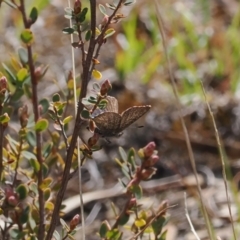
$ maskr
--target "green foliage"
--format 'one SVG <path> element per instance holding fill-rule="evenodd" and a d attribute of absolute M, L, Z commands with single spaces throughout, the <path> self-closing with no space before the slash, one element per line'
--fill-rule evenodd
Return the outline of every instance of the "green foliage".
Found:
<path fill-rule="evenodd" d="M 98 80 L 102 78 L 102 73 L 95 68 L 100 62 L 98 58 L 101 48 L 116 33 L 115 24 L 126 17 L 118 11 L 122 5 L 128 6 L 132 4 L 134 0 L 127 0 L 120 3 L 116 0 L 109 4 L 96 6 L 97 14 L 104 14 L 102 22 L 92 24 L 88 22 L 94 20 L 94 15 L 90 20 L 89 7 L 83 7 L 81 1 L 75 1 L 74 8 L 65 8 L 65 17 L 72 20 L 74 26 L 63 28 L 63 33 L 77 35 L 78 41 L 71 44 L 76 50 L 81 51 L 82 59 L 81 88 L 75 89 L 79 98 L 78 105 L 78 113 L 75 118 L 69 113 L 75 106 L 73 75 L 70 71 L 66 81 L 66 88 L 50 97 L 39 98 L 38 86 L 40 82 L 46 81 L 44 77 L 48 69 L 48 65 L 41 64 L 35 49 L 35 35 L 32 26 L 38 21 L 42 9 L 47 6 L 49 1 L 31 1 L 27 0 L 15 2 L 6 0 L 0 3 L 7 3 L 16 15 L 15 23 L 19 30 L 19 40 L 22 44 L 15 54 L 11 54 L 9 63 L 2 63 L 4 74 L 0 73 L 0 134 L 1 138 L 0 165 L 1 193 L 0 211 L 8 219 L 8 223 L 2 229 L 4 239 L 36 239 L 74 239 L 80 223 L 79 215 L 74 216 L 68 224 L 62 218 L 60 221 L 62 228 L 60 232 L 55 231 L 56 225 L 62 213 L 61 203 L 66 189 L 67 183 L 79 166 L 77 160 L 76 142 L 82 129 L 85 129 L 84 120 L 89 122 L 88 129 L 92 135 L 85 141 L 85 136 L 81 136 L 82 143 L 79 147 L 81 154 L 81 166 L 96 151 L 101 149 L 99 142 L 101 135 L 98 131 L 94 119 L 94 113 L 105 111 L 110 103 L 108 95 L 112 88 L 110 81 L 106 80 L 102 83 L 93 83 L 91 94 L 87 96 L 87 87 L 91 76 Z M 157 220 L 160 215 L 151 212 L 151 216 L 141 217 L 147 215 L 146 211 L 141 209 L 137 202 L 143 195 L 140 182 L 148 179 L 154 174 L 151 157 L 157 153 L 153 152 L 148 156 L 138 155 L 132 147 L 127 153 L 123 148 L 119 149 L 121 159 L 116 161 L 128 180 L 121 180 L 122 184 L 126 190 L 126 205 L 122 212 L 118 211 L 117 207 L 113 206 L 117 223 L 111 226 L 107 220 L 101 224 L 99 234 L 102 239 L 123 239 L 124 233 L 122 229 L 128 223 L 133 234 L 145 234 L 145 226 L 151 227 L 151 219 Z M 131 44 L 135 44 L 134 34 L 129 27 L 132 23 L 136 24 L 136 14 L 125 29 L 129 35 Z M 123 70 L 123 74 L 137 65 L 132 57 L 129 62 L 131 66 L 127 70 Z M 9 125 L 17 121 L 16 130 L 13 134 L 9 129 Z M 145 43 L 141 42 L 135 56 L 139 57 Z M 133 215 L 134 221 L 130 222 Z M 17 25 L 21 22 L 21 28 Z"/>

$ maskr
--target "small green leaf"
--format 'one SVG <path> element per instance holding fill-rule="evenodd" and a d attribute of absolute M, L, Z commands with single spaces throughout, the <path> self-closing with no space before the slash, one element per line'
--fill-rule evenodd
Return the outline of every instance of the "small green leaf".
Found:
<path fill-rule="evenodd" d="M 28 56 L 27 52 L 25 48 L 20 47 L 18 50 L 18 55 L 22 63 L 27 63 L 28 61 Z"/>
<path fill-rule="evenodd" d="M 38 121 L 35 126 L 35 130 L 39 132 L 46 130 L 48 127 L 48 120 L 46 119 L 42 119 L 38 120 Z"/>
<path fill-rule="evenodd" d="M 61 218 L 60 217 L 60 222 L 64 230 L 66 230 L 68 233 L 70 229 L 69 228 L 66 222 Z"/>
<path fill-rule="evenodd" d="M 94 82 L 92 86 L 93 90 L 98 91 L 100 91 L 100 85 L 99 84 L 95 82 L 95 84 Z"/>
<path fill-rule="evenodd" d="M 19 70 L 17 74 L 17 80 L 20 82 L 22 82 L 27 78 L 28 74 L 28 70 L 25 68 L 23 68 Z"/>
<path fill-rule="evenodd" d="M 89 103 L 93 104 L 96 104 L 97 103 L 97 99 L 94 97 L 90 96 L 87 100 L 89 105 Z"/>
<path fill-rule="evenodd" d="M 38 188 L 37 183 L 33 182 L 31 182 L 29 186 L 29 190 L 33 193 L 30 194 L 33 194 L 34 193 L 37 197 L 38 193 Z"/>
<path fill-rule="evenodd" d="M 60 235 L 57 231 L 56 229 L 53 234 L 53 238 L 56 240 L 61 240 L 62 239 Z"/>
<path fill-rule="evenodd" d="M 26 64 L 28 61 L 28 55 L 26 49 L 25 49 L 21 47 L 18 49 L 18 55 L 22 63 Z"/>
<path fill-rule="evenodd" d="M 134 148 L 130 148 L 129 152 L 128 150 L 127 162 L 131 164 L 132 168 L 132 170 L 135 170 L 136 163 L 135 162 L 135 152 Z"/>
<path fill-rule="evenodd" d="M 71 116 L 66 117 L 63 121 L 63 123 L 64 125 L 69 123 L 73 118 L 73 116 L 69 115 Z"/>
<path fill-rule="evenodd" d="M 45 163 L 43 163 L 43 176 L 46 177 L 48 176 L 49 169 L 47 164 Z"/>
<path fill-rule="evenodd" d="M 100 32 L 99 28 L 96 27 L 95 32 L 96 36 L 99 36 L 101 34 L 101 30 Z"/>
<path fill-rule="evenodd" d="M 30 13 L 30 17 L 32 25 L 34 23 L 35 23 L 38 17 L 38 11 L 36 7 L 33 7 Z"/>
<path fill-rule="evenodd" d="M 49 198 L 51 194 L 51 188 L 46 188 L 44 191 L 44 199 L 46 202 Z"/>
<path fill-rule="evenodd" d="M 50 211 L 52 211 L 54 208 L 54 204 L 52 202 L 48 201 L 49 202 L 45 202 L 45 204 L 44 208 Z"/>
<path fill-rule="evenodd" d="M 129 221 L 130 215 L 125 213 L 124 216 L 123 214 L 119 220 L 119 225 L 123 226 Z"/>
<path fill-rule="evenodd" d="M 67 234 L 68 238 L 72 239 L 70 240 L 75 240 L 75 238 L 71 235 L 73 234 L 68 234 L 68 236 Z"/>
<path fill-rule="evenodd" d="M 108 103 L 109 102 L 105 99 L 102 99 L 98 105 L 99 108 L 101 109 L 105 109 Z"/>
<path fill-rule="evenodd" d="M 9 77 L 12 84 L 15 85 L 16 85 L 16 79 L 15 75 L 8 67 L 8 66 L 3 63 L 2 64 L 2 65 L 4 69 L 7 73 Z"/>
<path fill-rule="evenodd" d="M 127 161 L 127 155 L 125 151 L 122 147 L 119 147 L 119 152 L 122 160 L 125 162 Z"/>
<path fill-rule="evenodd" d="M 67 27 L 65 28 L 61 31 L 65 34 L 73 34 L 75 30 L 74 29 L 70 27 Z"/>
<path fill-rule="evenodd" d="M 14 93 L 11 98 L 11 100 L 15 102 L 19 100 L 24 94 L 24 90 L 22 88 L 18 87 L 18 89 L 17 87 Z"/>
<path fill-rule="evenodd" d="M 86 15 L 88 11 L 88 8 L 84 8 L 79 15 L 78 17 L 77 15 L 77 20 L 81 23 L 85 21 Z"/>
<path fill-rule="evenodd" d="M 42 106 L 41 111 L 42 114 L 45 114 L 47 112 L 50 105 L 48 100 L 45 98 L 43 99 L 39 102 L 39 106 L 40 104 Z"/>
<path fill-rule="evenodd" d="M 155 234 L 155 235 L 159 235 L 161 232 L 165 222 L 166 222 L 166 218 L 161 216 L 160 217 L 154 220 L 151 226 L 152 226 L 153 230 Z"/>
<path fill-rule="evenodd" d="M 28 188 L 25 186 L 27 185 L 21 184 L 16 188 L 16 192 L 18 193 L 20 201 L 21 200 L 22 200 L 26 198 L 28 194 Z"/>
<path fill-rule="evenodd" d="M 14 57 L 11 57 L 11 64 L 15 71 L 19 71 L 22 67 L 21 63 Z"/>
<path fill-rule="evenodd" d="M 137 1 L 135 0 L 126 0 L 123 4 L 123 5 L 128 6 L 129 6 L 135 3 Z"/>
<path fill-rule="evenodd" d="M 104 39 L 105 39 L 111 36 L 115 33 L 115 30 L 112 28 L 108 28 L 110 29 L 107 29 L 104 35 Z"/>
<path fill-rule="evenodd" d="M 32 152 L 26 151 L 22 151 L 22 154 L 24 157 L 25 158 L 28 160 L 31 159 L 35 159 L 36 160 L 37 159 L 35 154 Z"/>
<path fill-rule="evenodd" d="M 59 102 L 60 100 L 60 95 L 57 93 L 53 95 L 52 100 L 54 102 Z"/>
<path fill-rule="evenodd" d="M 108 231 L 106 235 L 107 239 L 116 240 L 120 239 L 121 235 L 121 231 L 120 233 L 119 229 L 113 229 L 109 231 Z"/>
<path fill-rule="evenodd" d="M 99 234 L 101 238 L 105 238 L 108 231 L 111 229 L 109 224 L 105 219 L 104 223 L 103 221 L 100 227 Z"/>
<path fill-rule="evenodd" d="M 103 12 L 103 15 L 107 15 L 107 13 L 105 7 L 101 4 L 99 4 L 99 9 L 102 14 Z"/>
<path fill-rule="evenodd" d="M 167 230 L 165 230 L 157 240 L 166 240 L 167 234 Z"/>
<path fill-rule="evenodd" d="M 85 40 L 88 41 L 90 40 L 92 34 L 90 33 L 92 33 L 91 30 L 88 30 L 85 35 Z"/>
<path fill-rule="evenodd" d="M 31 44 L 33 40 L 33 34 L 31 30 L 29 29 L 24 29 L 21 34 L 20 37 L 23 42 L 23 43 L 27 44 Z"/>
<path fill-rule="evenodd" d="M 140 199 L 142 196 L 142 190 L 141 186 L 137 185 L 133 185 L 131 188 L 131 192 L 134 194 L 137 199 Z"/>
<path fill-rule="evenodd" d="M 117 7 L 112 4 L 106 3 L 106 5 L 109 9 L 113 10 L 117 9 L 115 8 Z"/>
<path fill-rule="evenodd" d="M 42 182 L 40 186 L 40 187 L 43 191 L 52 183 L 53 179 L 49 177 L 47 178 L 45 178 Z"/>
<path fill-rule="evenodd" d="M 101 72 L 96 70 L 97 69 L 93 69 L 92 74 L 92 75 L 96 80 L 100 80 L 102 77 L 102 76 Z"/>
<path fill-rule="evenodd" d="M 29 162 L 30 164 L 33 168 L 35 173 L 39 173 L 38 172 L 40 168 L 40 165 L 38 161 L 34 159 L 30 159 Z"/>
<path fill-rule="evenodd" d="M 29 144 L 33 147 L 37 146 L 36 145 L 36 137 L 34 132 L 30 131 L 28 131 L 26 137 Z"/>
<path fill-rule="evenodd" d="M 143 219 L 136 219 L 134 223 L 136 227 L 140 228 L 146 225 L 146 221 Z"/>
<path fill-rule="evenodd" d="M 81 117 L 84 119 L 89 119 L 90 118 L 90 114 L 88 110 L 83 110 L 81 113 Z"/>
<path fill-rule="evenodd" d="M 8 123 L 10 120 L 10 118 L 7 113 L 4 113 L 4 114 L 0 116 L 0 122 L 1 124 Z"/>
<path fill-rule="evenodd" d="M 21 224 L 23 224 L 27 222 L 29 218 L 30 206 L 27 205 L 26 207 L 22 212 L 20 216 L 20 220 Z"/>
<path fill-rule="evenodd" d="M 49 156 L 52 150 L 53 144 L 52 142 L 48 142 L 50 143 L 46 143 L 43 148 L 43 152 L 42 150 L 43 154 L 43 157 L 46 158 Z"/>

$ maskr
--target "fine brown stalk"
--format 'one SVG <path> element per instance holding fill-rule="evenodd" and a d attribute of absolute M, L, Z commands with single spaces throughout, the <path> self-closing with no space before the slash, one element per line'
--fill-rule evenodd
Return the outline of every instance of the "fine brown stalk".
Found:
<path fill-rule="evenodd" d="M 41 186 L 43 179 L 43 171 L 42 148 L 42 137 L 40 132 L 37 131 L 35 132 L 36 136 L 36 150 L 37 160 L 39 164 L 39 170 L 37 175 L 38 181 L 39 205 L 39 219 L 38 240 L 40 240 L 44 239 L 45 226 L 44 223 L 44 199 L 43 192 L 40 186 Z M 32 90 L 32 101 L 33 107 L 35 124 L 39 119 L 38 96 L 37 85 L 37 79 L 35 75 L 35 70 L 32 51 L 32 47 L 29 45 L 27 45 L 28 61 L 30 73 Z M 31 23 L 27 20 L 27 17 L 25 9 L 24 0 L 20 0 L 20 4 L 18 7 L 22 15 L 25 29 L 29 29 L 31 27 Z"/>

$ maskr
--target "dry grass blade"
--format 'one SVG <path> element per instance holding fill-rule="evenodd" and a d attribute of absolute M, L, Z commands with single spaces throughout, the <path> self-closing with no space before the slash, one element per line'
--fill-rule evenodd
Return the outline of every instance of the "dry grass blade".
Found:
<path fill-rule="evenodd" d="M 205 222 L 207 227 L 209 239 L 213 239 L 212 240 L 216 239 L 216 238 L 211 226 L 210 220 L 205 207 L 202 195 L 201 190 L 200 184 L 198 183 L 196 166 L 193 152 L 187 128 L 182 116 L 183 116 L 181 109 L 181 105 L 180 103 L 178 91 L 176 86 L 171 68 L 171 65 L 169 57 L 167 52 L 167 48 L 165 38 L 163 27 L 163 21 L 161 16 L 159 4 L 157 0 L 155 0 L 155 2 L 157 14 L 156 14 L 158 22 L 159 28 L 160 33 L 162 38 L 164 53 L 167 60 L 168 72 L 170 77 L 171 83 L 176 101 L 181 123 L 185 137 L 187 147 L 191 165 L 194 173 L 197 184 L 197 188 L 200 199 L 201 206 Z"/>
<path fill-rule="evenodd" d="M 209 104 L 207 100 L 206 93 L 202 82 L 201 80 L 201 84 L 203 93 L 207 107 L 211 117 L 215 133 L 216 140 L 217 142 L 220 155 L 222 167 L 222 173 L 224 181 L 225 190 L 227 199 L 227 203 L 230 217 L 231 221 L 231 224 L 234 237 L 235 240 L 237 239 L 236 236 L 235 228 L 234 227 L 232 213 L 230 203 L 230 198 L 228 192 L 227 176 L 226 174 L 224 156 L 224 150 L 222 145 L 220 139 L 218 132 L 218 131 L 213 113 Z"/>
<path fill-rule="evenodd" d="M 196 238 L 197 240 L 201 240 L 200 239 L 197 234 L 192 223 L 190 218 L 189 215 L 187 207 L 187 201 L 186 192 L 184 192 L 184 196 L 185 208 L 185 214 L 191 228 L 191 230 Z"/>
<path fill-rule="evenodd" d="M 81 218 L 82 232 L 81 230 L 83 240 L 85 239 L 85 225 L 84 212 L 84 208 L 82 194 L 82 181 L 81 166 L 80 147 L 80 140 L 78 137 L 77 142 L 77 149 L 78 167 L 79 185 L 79 190 L 80 206 L 80 212 Z M 76 80 L 75 61 L 74 49 L 72 46 L 71 48 L 72 62 L 73 76 L 73 80 L 74 88 L 73 86 L 74 94 L 75 113 L 75 117 L 77 114 L 77 91 Z M 73 43 L 73 34 L 71 34 L 70 37 L 71 39 L 71 43 Z M 70 0 L 68 0 L 68 6 L 71 7 L 71 5 Z M 70 27 L 72 27 L 72 21 L 70 18 Z"/>

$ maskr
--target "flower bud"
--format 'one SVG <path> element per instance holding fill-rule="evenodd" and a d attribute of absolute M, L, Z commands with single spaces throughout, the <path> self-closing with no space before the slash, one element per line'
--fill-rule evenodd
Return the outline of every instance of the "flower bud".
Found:
<path fill-rule="evenodd" d="M 4 76 L 3 75 L 0 79 L 0 94 L 4 95 L 7 89 L 8 83 L 7 78 Z"/>
<path fill-rule="evenodd" d="M 105 80 L 101 86 L 100 93 L 103 97 L 104 96 L 112 89 L 112 86 L 109 80 L 107 80 L 109 79 Z"/>
<path fill-rule="evenodd" d="M 90 148 L 95 145 L 96 145 L 97 142 L 99 138 L 100 137 L 98 133 L 94 133 L 94 135 L 90 138 L 88 140 L 88 145 Z"/>
<path fill-rule="evenodd" d="M 80 215 L 78 214 L 76 214 L 72 219 L 70 222 L 69 226 L 71 231 L 74 230 L 79 223 L 80 221 Z"/>
<path fill-rule="evenodd" d="M 18 114 L 20 119 L 20 123 L 22 128 L 26 127 L 28 122 L 28 117 L 29 117 L 28 113 L 28 109 L 27 105 L 25 105 L 21 108 L 19 108 Z"/>
<path fill-rule="evenodd" d="M 35 68 L 34 74 L 37 79 L 40 79 L 42 75 L 42 70 L 40 66 L 39 66 Z"/>
<path fill-rule="evenodd" d="M 153 153 L 156 147 L 156 146 L 155 142 L 151 142 L 147 144 L 143 149 L 144 157 L 146 158 L 150 157 Z"/>
<path fill-rule="evenodd" d="M 107 23 L 108 23 L 109 17 L 110 16 L 105 15 L 102 20 L 101 26 L 101 30 L 103 30 Z"/>
<path fill-rule="evenodd" d="M 133 197 L 133 199 L 132 197 L 129 203 L 129 209 L 130 209 L 135 206 L 136 206 L 137 203 L 136 198 Z"/>
<path fill-rule="evenodd" d="M 18 198 L 17 200 L 16 196 L 13 195 L 7 198 L 7 200 L 8 204 L 12 206 L 16 206 L 18 203 Z"/>
<path fill-rule="evenodd" d="M 156 164 L 157 161 L 158 163 L 159 157 L 160 156 L 154 155 L 150 156 L 149 158 L 144 161 L 144 167 L 151 167 Z"/>
<path fill-rule="evenodd" d="M 143 169 L 141 173 L 141 180 L 147 180 L 151 178 L 156 172 L 156 168 L 146 168 L 148 169 Z"/>
<path fill-rule="evenodd" d="M 74 12 L 75 14 L 79 14 L 81 11 L 81 1 L 79 0 L 75 0 L 74 7 Z"/>

